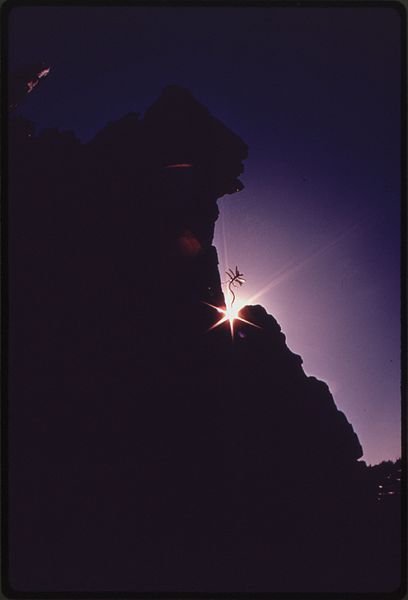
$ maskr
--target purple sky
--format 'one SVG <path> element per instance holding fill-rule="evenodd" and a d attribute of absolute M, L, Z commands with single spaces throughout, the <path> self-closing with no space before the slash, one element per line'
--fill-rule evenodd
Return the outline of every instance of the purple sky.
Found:
<path fill-rule="evenodd" d="M 183 85 L 250 146 L 242 180 L 246 190 L 221 199 L 215 240 L 219 253 L 221 270 L 238 265 L 248 280 L 239 297 L 247 298 L 271 283 L 270 287 L 257 300 L 279 321 L 290 348 L 303 357 L 305 372 L 328 382 L 338 406 L 353 425 L 364 448 L 364 460 L 371 464 L 400 456 L 400 284 L 399 280 L 400 174 L 400 15 L 393 7 L 329 7 L 255 8 L 241 7 L 219 8 L 21 7 L 11 11 L 9 60 L 12 67 L 43 60 L 53 69 L 18 112 L 32 119 L 38 126 L 72 130 L 85 141 L 108 122 L 133 111 L 143 113 L 169 82 Z"/>

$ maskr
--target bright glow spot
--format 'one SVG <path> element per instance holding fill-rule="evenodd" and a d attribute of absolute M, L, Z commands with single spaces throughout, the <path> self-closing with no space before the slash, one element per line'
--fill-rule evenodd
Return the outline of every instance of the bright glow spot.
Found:
<path fill-rule="evenodd" d="M 225 293 L 226 304 L 226 308 L 217 307 L 211 304 L 204 302 L 209 306 L 215 309 L 219 314 L 223 315 L 220 320 L 215 323 L 209 330 L 210 331 L 215 328 L 228 321 L 230 326 L 231 335 L 234 339 L 234 322 L 239 321 L 243 322 L 259 329 L 259 326 L 239 316 L 240 310 L 244 307 L 245 303 L 236 301 L 232 303 L 232 297 L 231 293 L 228 289 Z"/>
<path fill-rule="evenodd" d="M 27 83 L 27 93 L 30 93 L 38 84 L 38 79 L 34 80 L 32 80 Z"/>
<path fill-rule="evenodd" d="M 49 67 L 40 71 L 35 78 L 27 82 L 27 93 L 30 93 L 38 84 L 40 79 L 46 76 L 47 76 L 50 71 L 50 67 Z"/>
<path fill-rule="evenodd" d="M 44 69 L 37 74 L 37 76 L 39 79 L 48 75 L 50 71 L 50 67 Z"/>

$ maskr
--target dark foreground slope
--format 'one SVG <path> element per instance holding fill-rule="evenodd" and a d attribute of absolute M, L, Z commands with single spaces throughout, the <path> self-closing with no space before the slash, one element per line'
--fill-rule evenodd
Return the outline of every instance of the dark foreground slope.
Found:
<path fill-rule="evenodd" d="M 241 314 L 258 328 L 239 322 L 233 342 L 227 325 L 208 331 L 219 316 L 207 303 L 223 305 L 216 251 L 212 244 L 218 197 L 241 190 L 240 174 L 248 151 L 244 142 L 208 113 L 186 90 L 170 86 L 142 119 L 135 113 L 107 126 L 88 144 L 82 146 L 73 135 L 47 130 L 37 137 L 27 121 L 10 119 L 9 162 L 9 262 L 10 284 L 9 419 L 9 583 L 13 589 L 32 591 L 252 591 L 390 592 L 399 586 L 399 506 L 381 505 L 367 475 L 358 438 L 324 383 L 304 374 L 300 357 L 289 351 L 278 323 L 259 306 L 246 307 Z"/>

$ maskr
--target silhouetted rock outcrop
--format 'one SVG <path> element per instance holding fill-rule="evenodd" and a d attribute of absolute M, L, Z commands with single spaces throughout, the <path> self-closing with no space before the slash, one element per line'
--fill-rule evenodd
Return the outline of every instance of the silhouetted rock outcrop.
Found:
<path fill-rule="evenodd" d="M 212 329 L 217 313 L 205 303 L 224 304 L 216 251 L 212 244 L 218 197 L 243 189 L 239 179 L 247 153 L 246 144 L 216 119 L 185 90 L 171 85 L 144 115 L 131 114 L 107 126 L 84 146 L 71 134 L 49 130 L 35 136 L 32 125 L 21 119 L 10 120 L 9 179 L 11 340 L 10 357 L 10 505 L 10 584 L 21 590 L 252 591 L 389 591 L 398 586 L 399 562 L 389 559 L 381 566 L 385 555 L 398 554 L 398 523 L 374 556 L 369 551 L 378 538 L 376 498 L 370 492 L 360 444 L 348 420 L 337 408 L 326 384 L 304 374 L 301 358 L 289 350 L 277 321 L 260 306 L 246 306 L 240 314 L 258 327 L 239 322 L 233 343 L 228 326 Z"/>

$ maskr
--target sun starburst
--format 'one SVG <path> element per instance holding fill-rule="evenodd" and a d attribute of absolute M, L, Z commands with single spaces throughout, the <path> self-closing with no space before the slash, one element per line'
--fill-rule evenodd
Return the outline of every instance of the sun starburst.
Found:
<path fill-rule="evenodd" d="M 208 331 L 210 331 L 223 324 L 224 323 L 229 322 L 231 337 L 234 338 L 234 325 L 235 321 L 240 321 L 247 324 L 260 329 L 259 326 L 247 320 L 240 316 L 240 312 L 244 306 L 244 302 L 238 303 L 237 302 L 233 303 L 231 301 L 231 296 L 228 291 L 225 294 L 226 303 L 226 307 L 219 307 L 206 302 L 204 303 L 217 311 L 221 315 L 222 315 L 220 319 L 210 327 Z"/>

